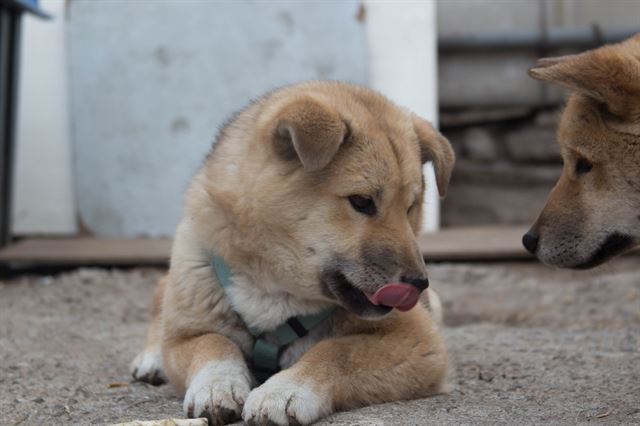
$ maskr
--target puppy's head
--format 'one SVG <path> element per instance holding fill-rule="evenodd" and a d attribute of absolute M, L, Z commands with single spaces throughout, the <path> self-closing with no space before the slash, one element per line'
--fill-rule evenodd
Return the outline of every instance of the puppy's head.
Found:
<path fill-rule="evenodd" d="M 523 238 L 524 246 L 545 263 L 561 267 L 588 268 L 598 265 L 638 244 L 640 240 L 640 34 L 623 43 L 605 47 L 578 55 L 543 60 L 528 73 L 534 78 L 563 85 L 573 92 L 562 115 L 557 135 L 564 163 L 564 169 L 544 208 L 532 228 Z"/>
<path fill-rule="evenodd" d="M 392 305 L 399 308 L 412 306 L 413 298 L 428 285 L 426 268 L 415 238 L 420 230 L 424 189 L 423 162 L 434 161 L 439 192 L 444 195 L 454 161 L 454 154 L 447 140 L 426 121 L 393 104 L 381 95 L 360 87 L 334 82 L 315 82 L 287 88 L 273 94 L 261 103 L 257 121 L 260 132 L 257 140 L 267 150 L 258 156 L 263 169 L 250 196 L 261 213 L 253 218 L 270 230 L 272 249 L 280 253 L 277 266 L 289 278 L 281 281 L 287 291 L 305 298 L 330 298 L 354 313 L 364 317 L 375 317 L 389 313 Z"/>

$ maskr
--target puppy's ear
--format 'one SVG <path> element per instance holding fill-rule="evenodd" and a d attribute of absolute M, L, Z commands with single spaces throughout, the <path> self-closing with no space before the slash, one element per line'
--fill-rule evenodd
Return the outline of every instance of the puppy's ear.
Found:
<path fill-rule="evenodd" d="M 445 197 L 455 160 L 455 154 L 448 140 L 443 136 L 428 122 L 420 117 L 414 116 L 413 121 L 416 134 L 417 134 L 420 147 L 422 162 L 433 161 L 436 177 L 439 195 Z"/>
<path fill-rule="evenodd" d="M 304 97 L 292 101 L 287 104 L 276 114 L 274 134 L 276 151 L 285 158 L 290 159 L 297 156 L 306 171 L 317 171 L 326 167 L 335 155 L 348 133 L 348 127 L 337 111 L 315 99 Z"/>
<path fill-rule="evenodd" d="M 640 38 L 635 37 L 622 44 L 607 46 L 581 54 L 555 58 L 547 58 L 540 60 L 536 66 L 529 70 L 529 75 L 536 79 L 559 84 L 579 93 L 586 95 L 606 105 L 610 113 L 623 119 L 634 119 L 640 117 L 640 60 L 630 53 L 635 49 L 640 57 Z"/>

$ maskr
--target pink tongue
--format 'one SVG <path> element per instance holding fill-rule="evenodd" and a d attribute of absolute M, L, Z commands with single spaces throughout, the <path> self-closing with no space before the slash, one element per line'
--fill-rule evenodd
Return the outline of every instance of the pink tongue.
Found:
<path fill-rule="evenodd" d="M 404 283 L 391 283 L 385 285 L 372 294 L 366 293 L 365 294 L 370 301 L 375 305 L 383 305 L 395 308 L 401 311 L 407 311 L 414 307 L 418 302 L 420 296 L 420 292 L 415 286 Z"/>

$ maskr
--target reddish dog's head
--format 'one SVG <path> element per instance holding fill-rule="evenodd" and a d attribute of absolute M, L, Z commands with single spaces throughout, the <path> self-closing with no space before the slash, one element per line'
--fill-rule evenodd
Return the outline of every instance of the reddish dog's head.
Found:
<path fill-rule="evenodd" d="M 573 91 L 562 116 L 558 132 L 558 138 L 564 163 L 564 169 L 544 208 L 533 226 L 522 240 L 526 248 L 544 262 L 556 266 L 574 268 L 589 268 L 600 264 L 640 243 L 640 34 L 622 43 L 607 46 L 581 54 L 557 58 L 543 59 L 529 73 L 533 78 L 563 85 Z"/>

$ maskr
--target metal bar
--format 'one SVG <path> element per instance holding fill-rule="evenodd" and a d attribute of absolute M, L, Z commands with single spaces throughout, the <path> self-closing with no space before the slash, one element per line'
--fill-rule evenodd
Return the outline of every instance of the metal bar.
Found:
<path fill-rule="evenodd" d="M 621 41 L 640 31 L 640 27 L 630 28 L 615 28 L 606 30 L 597 26 L 589 28 L 583 28 L 565 29 L 561 28 L 549 29 L 545 35 L 538 31 L 531 31 L 485 34 L 450 36 L 439 37 L 438 45 L 440 52 L 446 53 L 456 51 L 520 49 L 524 48 L 535 49 L 549 49 L 563 47 L 586 48 L 593 48 L 608 43 L 612 43 Z"/>
<path fill-rule="evenodd" d="M 12 10 L 19 13 L 27 12 L 37 16 L 44 19 L 51 19 L 50 15 L 44 12 L 37 7 L 37 2 L 26 0 L 0 0 L 0 7 Z"/>
<path fill-rule="evenodd" d="M 7 245 L 11 240 L 12 189 L 16 125 L 19 54 L 19 50 L 21 23 L 21 13 L 13 10 L 0 10 L 0 99 L 2 109 L 0 113 L 1 148 L 0 157 L 0 247 Z"/>
<path fill-rule="evenodd" d="M 9 219 L 11 212 L 8 189 L 10 185 L 10 168 L 8 150 L 8 141 L 6 137 L 6 111 L 9 109 L 7 92 L 8 88 L 9 50 L 10 30 L 10 11 L 6 9 L 0 9 L 0 247 L 5 246 L 10 239 L 9 232 Z"/>

